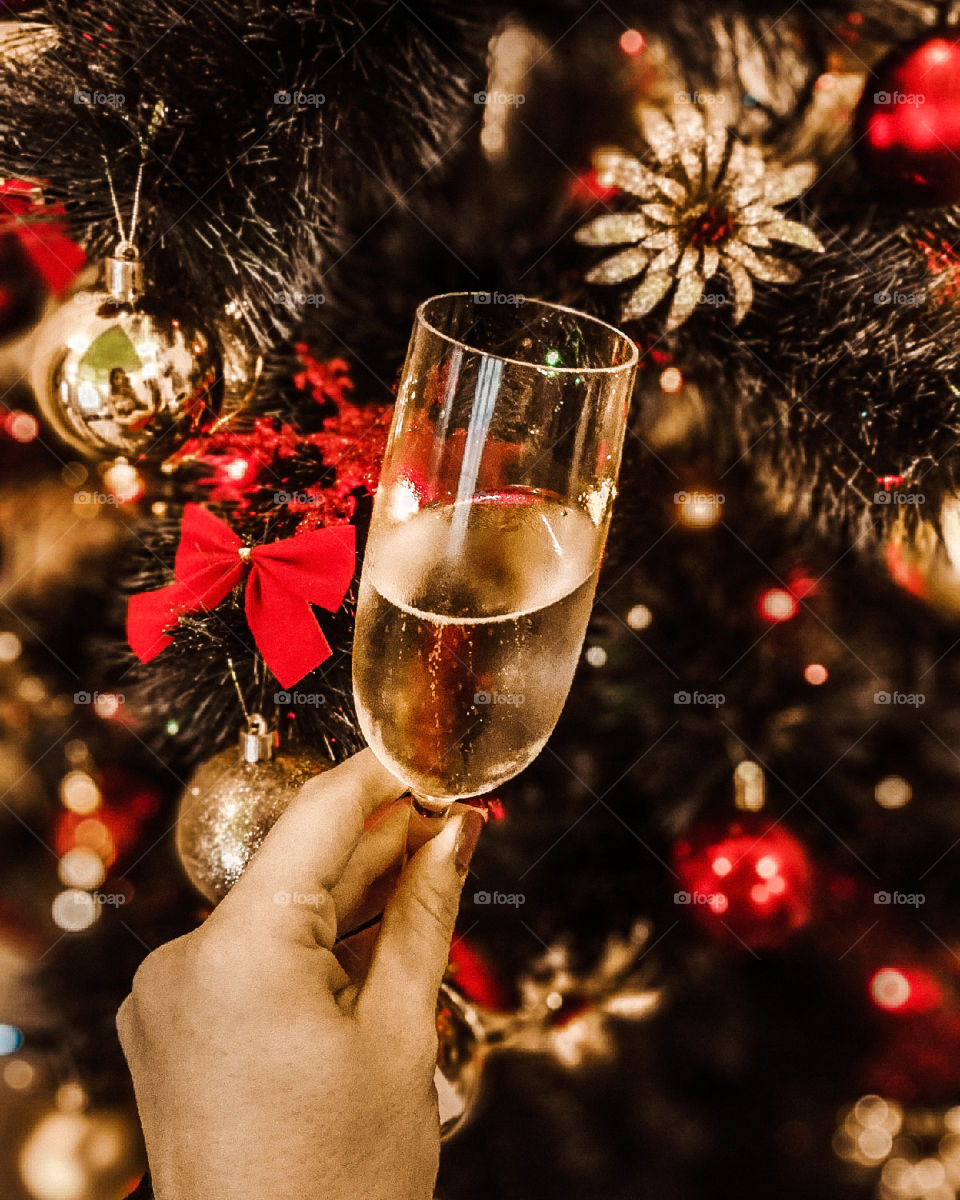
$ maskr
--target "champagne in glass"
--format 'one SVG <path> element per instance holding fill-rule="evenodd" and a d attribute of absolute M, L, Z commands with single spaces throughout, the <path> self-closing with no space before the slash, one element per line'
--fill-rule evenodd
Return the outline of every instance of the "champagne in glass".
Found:
<path fill-rule="evenodd" d="M 379 759 L 408 785 L 429 812 L 491 790 L 523 769 L 540 752 L 557 722 L 572 680 L 587 626 L 613 501 L 638 350 L 624 334 L 594 317 L 531 299 L 508 305 L 485 303 L 481 294 L 435 296 L 418 310 L 376 498 L 360 586 L 354 646 L 354 690 L 361 729 Z"/>

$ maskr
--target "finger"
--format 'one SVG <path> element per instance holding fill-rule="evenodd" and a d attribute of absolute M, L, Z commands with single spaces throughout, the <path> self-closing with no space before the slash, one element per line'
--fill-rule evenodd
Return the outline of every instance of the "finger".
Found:
<path fill-rule="evenodd" d="M 410 810 L 408 804 L 397 802 L 372 818 L 377 823 L 368 827 L 347 865 L 338 883 L 331 889 L 336 911 L 339 929 L 342 934 L 381 908 L 382 904 L 372 907 L 364 903 L 374 883 L 381 878 L 395 865 L 399 865 L 404 850 Z"/>
<path fill-rule="evenodd" d="M 367 749 L 309 781 L 270 831 L 245 872 L 216 911 L 245 917 L 272 909 L 281 922 L 305 913 L 314 922 L 319 911 L 324 925 L 331 925 L 335 936 L 335 921 L 329 891 L 336 885 L 361 838 L 365 820 L 381 806 L 397 797 L 406 789 Z M 252 919 L 251 933 L 273 924 Z M 294 901 L 297 896 L 316 897 L 316 903 Z M 326 935 L 319 940 L 326 945 Z"/>
<path fill-rule="evenodd" d="M 405 1031 L 435 1029 L 437 995 L 446 966 L 461 894 L 469 861 L 484 823 L 481 813 L 471 810 L 449 820 L 441 832 L 418 851 L 401 877 L 400 883 L 386 910 L 367 978 L 359 994 L 357 1010 L 360 1018 L 394 1026 Z"/>

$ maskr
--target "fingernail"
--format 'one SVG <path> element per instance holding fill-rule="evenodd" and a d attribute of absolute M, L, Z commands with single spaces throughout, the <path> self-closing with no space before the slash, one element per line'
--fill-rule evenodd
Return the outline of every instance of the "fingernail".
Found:
<path fill-rule="evenodd" d="M 482 815 L 474 809 L 469 809 L 464 815 L 460 830 L 458 834 L 455 849 L 455 865 L 460 875 L 465 876 L 467 872 L 481 833 L 485 823 Z"/>

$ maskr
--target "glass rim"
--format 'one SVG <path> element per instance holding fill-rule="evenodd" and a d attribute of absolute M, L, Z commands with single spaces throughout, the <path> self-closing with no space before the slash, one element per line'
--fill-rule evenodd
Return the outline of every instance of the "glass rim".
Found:
<path fill-rule="evenodd" d="M 584 375 L 612 374 L 635 368 L 639 361 L 639 349 L 635 342 L 619 328 L 604 320 L 571 307 L 532 297 L 523 297 L 523 304 L 532 304 L 554 312 L 568 314 L 599 327 L 619 337 L 629 349 L 629 356 L 623 363 L 599 367 L 584 367 L 540 364 L 488 351 L 445 332 L 434 325 L 424 316 L 426 307 L 436 301 L 460 297 L 468 298 L 485 293 L 474 291 L 453 291 L 428 297 L 419 304 L 416 310 L 416 321 L 432 333 L 446 342 L 468 352 L 503 362 L 536 370 L 548 370 L 553 373 L 574 373 Z"/>

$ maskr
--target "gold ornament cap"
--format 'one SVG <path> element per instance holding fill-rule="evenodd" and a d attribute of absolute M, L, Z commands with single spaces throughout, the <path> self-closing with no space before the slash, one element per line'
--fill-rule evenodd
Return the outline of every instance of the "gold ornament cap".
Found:
<path fill-rule="evenodd" d="M 275 732 L 269 728 L 265 719 L 259 714 L 253 714 L 248 718 L 246 728 L 241 731 L 239 737 L 239 746 L 242 762 L 255 763 L 272 759 L 275 745 Z"/>
<path fill-rule="evenodd" d="M 143 265 L 137 254 L 136 248 L 127 243 L 122 243 L 116 247 L 115 254 L 104 260 L 104 279 L 105 287 L 112 297 L 119 300 L 131 301 L 142 295 L 144 288 L 144 274 Z"/>

